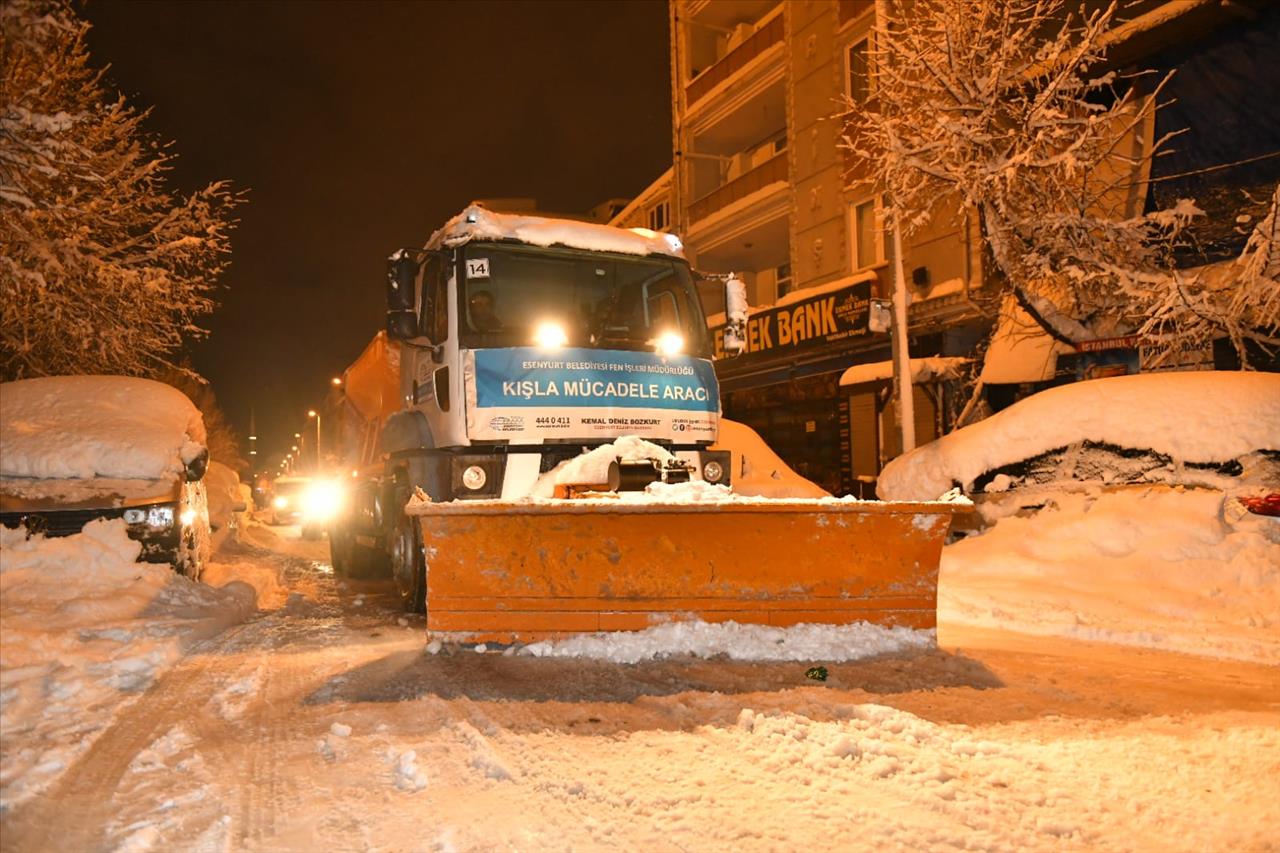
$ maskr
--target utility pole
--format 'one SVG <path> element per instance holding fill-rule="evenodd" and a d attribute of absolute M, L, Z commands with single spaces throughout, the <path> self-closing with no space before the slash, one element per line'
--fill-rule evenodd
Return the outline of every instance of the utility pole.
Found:
<path fill-rule="evenodd" d="M 913 388 L 910 364 L 907 307 L 908 294 L 905 279 L 899 213 L 895 207 L 891 216 L 891 236 L 894 259 L 894 286 L 891 331 L 892 357 L 895 390 L 898 398 L 898 414 L 900 422 L 901 449 L 904 454 L 916 447 Z M 876 44 L 873 53 L 874 61 L 887 63 L 891 60 L 885 48 L 889 24 L 890 4 L 887 0 L 875 0 L 875 28 Z M 889 108 L 888 103 L 882 103 L 881 109 Z"/>
<path fill-rule="evenodd" d="M 916 447 L 913 388 L 909 351 L 909 334 L 907 310 L 908 295 L 905 280 L 900 230 L 896 211 L 892 219 L 892 241 L 894 256 L 894 286 L 891 337 L 895 387 L 898 398 L 898 412 L 900 420 L 901 449 L 904 454 Z"/>

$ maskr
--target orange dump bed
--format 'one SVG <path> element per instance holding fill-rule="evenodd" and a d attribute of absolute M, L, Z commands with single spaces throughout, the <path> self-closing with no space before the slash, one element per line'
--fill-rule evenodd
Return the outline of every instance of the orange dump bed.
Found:
<path fill-rule="evenodd" d="M 717 504 L 655 504 L 588 500 L 550 504 L 459 502 L 434 505 L 420 516 L 427 564 L 427 628 L 472 641 L 524 642 L 585 632 L 641 629 L 674 618 L 790 626 L 799 623 L 844 623 L 865 621 L 888 626 L 935 627 L 939 560 L 952 509 L 945 504 L 778 501 Z"/>

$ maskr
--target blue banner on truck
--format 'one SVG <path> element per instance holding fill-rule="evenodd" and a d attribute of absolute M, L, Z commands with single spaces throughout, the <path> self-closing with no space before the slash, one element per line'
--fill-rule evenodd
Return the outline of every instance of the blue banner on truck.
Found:
<path fill-rule="evenodd" d="M 661 356 L 654 353 L 572 348 L 549 351 L 533 348 L 476 349 L 467 354 L 467 395 L 468 435 L 474 440 L 500 439 L 533 442 L 551 439 L 608 439 L 629 434 L 685 442 L 714 440 L 718 426 L 720 394 L 711 361 L 687 356 Z"/>

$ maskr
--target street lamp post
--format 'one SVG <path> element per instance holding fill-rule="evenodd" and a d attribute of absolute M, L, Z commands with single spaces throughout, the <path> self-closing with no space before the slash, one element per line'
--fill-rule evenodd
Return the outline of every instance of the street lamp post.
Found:
<path fill-rule="evenodd" d="M 316 473 L 319 474 L 322 466 L 321 445 L 321 416 L 317 410 L 312 409 L 307 412 L 309 418 L 314 418 L 316 423 L 316 447 L 315 451 L 316 467 Z"/>

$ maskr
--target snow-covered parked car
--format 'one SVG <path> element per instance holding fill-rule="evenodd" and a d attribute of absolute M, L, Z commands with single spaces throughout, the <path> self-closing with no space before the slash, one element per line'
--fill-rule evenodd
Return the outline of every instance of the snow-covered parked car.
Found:
<path fill-rule="evenodd" d="M 157 381 L 122 376 L 69 376 L 32 379 L 0 384 L 0 525 L 25 528 L 28 535 L 65 536 L 77 533 L 93 519 L 123 519 L 130 537 L 141 543 L 140 561 L 170 564 L 188 577 L 197 578 L 210 553 L 210 528 L 203 476 L 209 462 L 201 413 L 181 391 Z"/>
<path fill-rule="evenodd" d="M 1205 371 L 1143 374 L 1097 379 L 1052 388 L 1027 398 L 981 422 L 952 433 L 893 460 L 880 475 L 877 490 L 880 498 L 894 500 L 931 500 L 956 487 L 985 509 L 983 515 L 1034 507 L 1050 493 L 1087 488 L 1163 485 L 1219 489 L 1245 507 L 1266 505 L 1265 497 L 1280 490 L 1280 374 Z"/>

